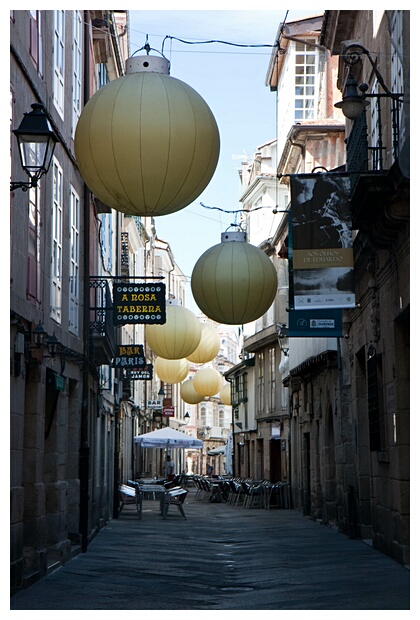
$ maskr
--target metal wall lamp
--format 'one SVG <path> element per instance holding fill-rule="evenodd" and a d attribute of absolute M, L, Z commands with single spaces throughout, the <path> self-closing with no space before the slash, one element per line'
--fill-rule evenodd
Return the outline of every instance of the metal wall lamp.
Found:
<path fill-rule="evenodd" d="M 32 331 L 31 334 L 31 338 L 33 342 L 33 345 L 29 344 L 29 348 L 34 348 L 39 350 L 45 346 L 48 351 L 48 356 L 42 356 L 45 357 L 54 359 L 59 353 L 63 358 L 63 348 L 61 344 L 58 340 L 54 331 L 52 336 L 48 336 L 48 334 L 45 330 L 40 320 L 38 324 Z"/>
<path fill-rule="evenodd" d="M 32 111 L 28 113 L 24 113 L 24 117 L 18 129 L 12 130 L 17 139 L 21 166 L 30 178 L 30 181 L 24 182 L 11 181 L 10 186 L 10 192 L 20 188 L 24 191 L 36 186 L 40 178 L 48 172 L 51 162 L 56 143 L 58 142 L 58 138 L 53 130 L 43 105 L 38 103 L 32 104 Z"/>
<path fill-rule="evenodd" d="M 288 356 L 289 352 L 288 339 L 289 336 L 288 331 L 286 324 L 276 324 L 276 330 L 278 342 L 281 350 L 284 355 Z"/>
<path fill-rule="evenodd" d="M 348 77 L 344 88 L 342 101 L 336 103 L 334 106 L 341 109 L 345 117 L 351 120 L 355 120 L 360 117 L 370 102 L 365 99 L 368 97 L 388 97 L 400 102 L 404 94 L 398 93 L 392 93 L 387 87 L 382 76 L 377 68 L 377 64 L 372 58 L 368 50 L 359 44 L 351 44 L 346 48 L 342 57 L 345 64 L 350 68 Z M 363 83 L 358 86 L 353 74 L 351 67 L 360 63 L 364 54 L 367 57 L 372 67 L 376 77 L 379 83 L 385 92 L 383 94 L 373 93 L 367 93 L 368 85 Z"/>

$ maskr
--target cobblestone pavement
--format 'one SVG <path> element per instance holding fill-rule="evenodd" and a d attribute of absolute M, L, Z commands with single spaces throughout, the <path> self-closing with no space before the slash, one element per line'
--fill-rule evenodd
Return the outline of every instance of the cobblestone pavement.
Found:
<path fill-rule="evenodd" d="M 134 506 L 125 506 L 118 519 L 113 520 L 95 536 L 87 551 L 25 590 L 20 591 L 11 598 L 11 610 L 331 610 L 410 610 L 410 571 L 362 541 L 349 539 L 335 529 L 315 523 L 294 510 L 247 508 L 226 504 L 202 502 L 194 499 L 195 491 L 191 490 L 184 505 L 187 520 L 183 519 L 175 506 L 171 506 L 166 521 L 159 515 L 157 502 L 144 502 L 143 518 L 139 520 Z"/>

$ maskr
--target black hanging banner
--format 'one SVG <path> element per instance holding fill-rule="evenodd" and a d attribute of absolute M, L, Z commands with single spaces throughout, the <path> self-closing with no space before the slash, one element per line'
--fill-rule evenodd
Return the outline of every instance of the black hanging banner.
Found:
<path fill-rule="evenodd" d="M 164 324 L 166 321 L 166 307 L 165 303 L 166 295 L 166 285 L 161 283 L 134 284 L 118 282 L 114 282 L 113 287 L 113 309 L 114 325 L 135 324 Z"/>
<path fill-rule="evenodd" d="M 352 222 L 350 206 L 350 179 L 348 175 L 307 174 L 291 175 L 291 229 L 289 239 L 292 255 L 291 287 L 293 296 L 292 307 L 296 310 L 354 308 L 355 302 L 353 271 Z"/>

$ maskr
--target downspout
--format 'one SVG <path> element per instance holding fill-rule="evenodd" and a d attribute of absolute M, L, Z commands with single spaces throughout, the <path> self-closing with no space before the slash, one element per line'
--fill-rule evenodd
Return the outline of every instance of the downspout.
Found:
<path fill-rule="evenodd" d="M 83 298 L 84 302 L 83 315 L 84 364 L 83 368 L 82 391 L 81 426 L 79 465 L 80 493 L 79 527 L 81 536 L 81 552 L 87 552 L 89 533 L 89 484 L 90 452 L 88 431 L 89 427 L 89 371 L 90 349 L 89 311 L 90 305 L 90 190 L 84 185 L 84 291 Z M 84 11 L 84 105 L 88 101 L 90 93 L 90 52 L 89 11 Z"/>

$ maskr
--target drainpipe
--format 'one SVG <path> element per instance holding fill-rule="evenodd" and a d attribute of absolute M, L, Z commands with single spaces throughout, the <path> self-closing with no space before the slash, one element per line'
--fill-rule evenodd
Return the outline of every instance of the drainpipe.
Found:
<path fill-rule="evenodd" d="M 80 493 L 79 527 L 81 538 L 81 552 L 87 552 L 89 533 L 89 478 L 90 452 L 88 431 L 89 425 L 89 383 L 90 335 L 89 331 L 90 283 L 90 192 L 85 184 L 84 189 L 84 291 L 83 296 L 84 304 L 83 329 L 84 351 L 84 360 L 82 382 L 81 432 L 80 441 L 79 467 Z M 84 11 L 84 103 L 86 104 L 90 94 L 90 54 L 89 11 Z"/>

